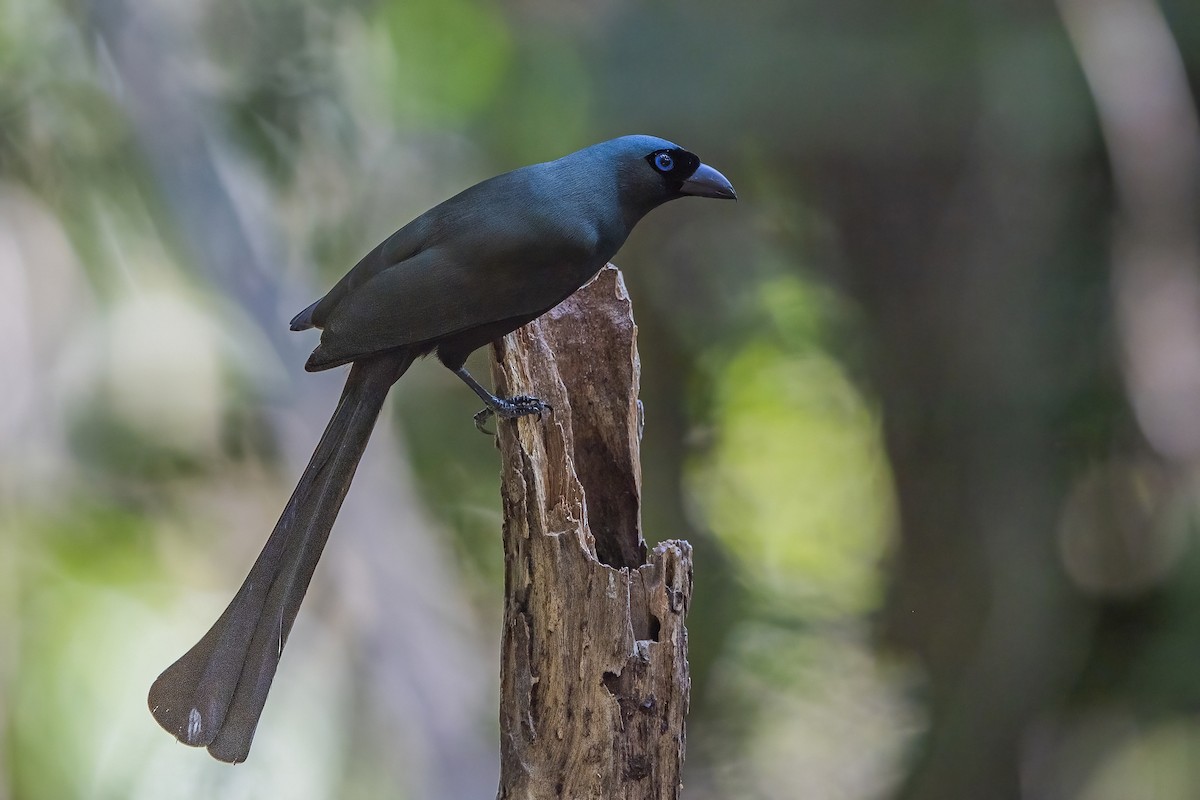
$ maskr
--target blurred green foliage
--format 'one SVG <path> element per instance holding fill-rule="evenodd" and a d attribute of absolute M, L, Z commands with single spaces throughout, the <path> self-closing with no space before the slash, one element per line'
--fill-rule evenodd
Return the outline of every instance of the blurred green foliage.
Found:
<path fill-rule="evenodd" d="M 834 358 L 820 348 L 823 293 L 790 278 L 763 284 L 762 318 L 778 327 L 778 333 L 741 346 L 718 370 L 711 423 L 716 440 L 704 459 L 694 487 L 705 516 L 768 608 L 784 608 L 809 620 L 854 616 L 878 607 L 880 600 L 879 562 L 891 528 L 890 483 L 875 416 Z"/>

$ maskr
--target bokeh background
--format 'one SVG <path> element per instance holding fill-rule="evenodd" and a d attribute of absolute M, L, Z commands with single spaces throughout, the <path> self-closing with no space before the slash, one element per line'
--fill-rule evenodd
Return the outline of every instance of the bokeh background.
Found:
<path fill-rule="evenodd" d="M 656 133 L 694 149 L 738 186 L 738 205 L 684 200 L 647 218 L 620 255 L 642 335 L 646 536 L 690 539 L 697 549 L 696 600 L 689 624 L 694 677 L 685 796 L 692 799 L 1169 800 L 1200 797 L 1200 566 L 1196 470 L 1200 454 L 1200 5 L 1192 0 L 934 2 L 415 0 L 0 0 L 0 798 L 481 798 L 495 795 L 501 565 L 497 451 L 470 423 L 476 399 L 435 362 L 416 366 L 394 392 L 289 643 L 249 762 L 229 768 L 159 731 L 143 705 L 149 682 L 216 619 L 260 548 L 334 403 L 342 375 L 302 373 L 312 334 L 288 334 L 286 322 L 398 225 L 476 180 L 626 132 Z"/>

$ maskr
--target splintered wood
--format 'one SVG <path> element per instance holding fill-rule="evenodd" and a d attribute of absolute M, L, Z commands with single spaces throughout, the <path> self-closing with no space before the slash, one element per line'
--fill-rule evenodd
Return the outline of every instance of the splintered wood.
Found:
<path fill-rule="evenodd" d="M 691 547 L 686 541 L 664 541 L 647 554 L 640 528 L 640 444 L 639 363 L 631 305 L 619 271 L 610 264 L 566 302 L 492 346 L 492 373 L 500 396 L 536 395 L 553 406 L 549 414 L 497 425 L 501 455 L 506 585 L 501 674 L 501 777 L 498 797 L 504 800 L 583 799 L 666 800 L 680 797 L 689 688 L 685 615 L 690 602 L 692 581 Z"/>

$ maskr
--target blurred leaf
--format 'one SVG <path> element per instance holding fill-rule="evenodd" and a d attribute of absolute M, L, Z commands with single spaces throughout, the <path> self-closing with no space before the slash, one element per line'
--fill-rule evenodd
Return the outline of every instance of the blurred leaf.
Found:
<path fill-rule="evenodd" d="M 419 127 L 461 124 L 487 103 L 508 68 L 512 48 L 505 21 L 493 5 L 471 0 L 418 0 L 380 5 L 366 39 L 360 70 L 362 77 L 379 79 L 381 93 L 372 98 L 388 107 L 393 123 L 408 127 Z"/>
<path fill-rule="evenodd" d="M 796 283 L 785 282 L 764 292 L 768 311 L 788 333 L 789 348 L 759 340 L 748 343 L 719 372 L 713 418 L 718 438 L 693 482 L 697 498 L 715 532 L 741 560 L 748 582 L 803 615 L 859 614 L 877 605 L 881 590 L 879 563 L 885 550 L 892 521 L 890 478 L 881 444 L 878 420 L 836 362 L 814 347 L 800 344 L 817 333 L 819 313 Z"/>
<path fill-rule="evenodd" d="M 1100 765 L 1080 796 L 1081 800 L 1124 800 L 1135 797 L 1147 800 L 1190 800 L 1196 796 L 1196 787 L 1200 786 L 1200 726 L 1189 720 L 1178 720 L 1132 731 L 1125 742 Z"/>

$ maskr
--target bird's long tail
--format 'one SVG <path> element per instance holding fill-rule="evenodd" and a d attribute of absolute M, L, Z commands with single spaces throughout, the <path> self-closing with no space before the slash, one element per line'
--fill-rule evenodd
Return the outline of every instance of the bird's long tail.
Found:
<path fill-rule="evenodd" d="M 338 405 L 306 469 L 262 551 L 233 600 L 215 624 L 195 646 L 160 675 L 149 690 L 148 705 L 157 722 L 187 745 L 205 746 L 215 758 L 229 762 L 245 761 L 284 645 L 325 544 L 390 387 L 409 368 L 414 356 L 402 350 L 358 361 L 352 367 Z"/>

